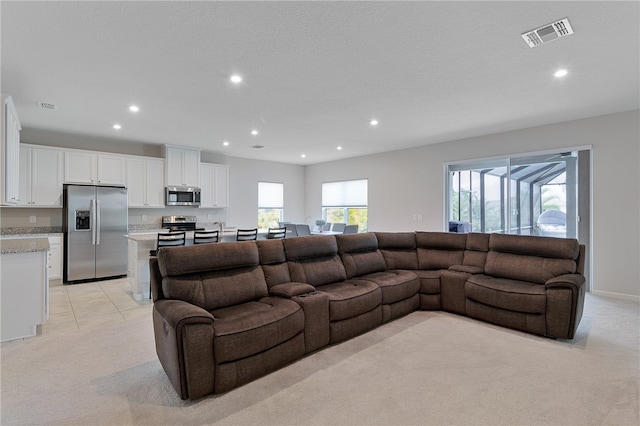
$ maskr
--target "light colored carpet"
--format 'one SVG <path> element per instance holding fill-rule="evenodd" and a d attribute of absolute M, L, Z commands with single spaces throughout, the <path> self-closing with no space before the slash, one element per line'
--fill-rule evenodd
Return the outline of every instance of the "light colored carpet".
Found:
<path fill-rule="evenodd" d="M 192 402 L 179 400 L 156 358 L 150 317 L 86 330 L 5 343 L 1 347 L 1 423 L 6 425 L 23 424 L 113 425 L 195 425 L 216 424 L 241 425 L 300 424 L 323 425 L 389 425 L 402 424 L 517 425 L 639 425 L 640 339 L 640 311 L 638 304 L 588 295 L 584 315 L 575 340 L 565 341 L 532 336 L 444 312 L 416 312 L 382 326 L 366 334 L 318 352 L 280 370 L 233 391 Z"/>

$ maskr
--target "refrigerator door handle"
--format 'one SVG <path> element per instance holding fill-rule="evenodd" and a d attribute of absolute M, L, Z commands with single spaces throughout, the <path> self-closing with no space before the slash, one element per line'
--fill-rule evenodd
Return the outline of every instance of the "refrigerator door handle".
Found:
<path fill-rule="evenodd" d="M 94 204 L 95 200 L 91 199 L 90 202 L 90 217 L 91 237 L 91 241 L 92 245 L 96 245 L 96 229 L 95 212 L 95 208 Z"/>
<path fill-rule="evenodd" d="M 96 245 L 100 244 L 101 225 L 100 204 L 100 200 L 96 200 Z"/>

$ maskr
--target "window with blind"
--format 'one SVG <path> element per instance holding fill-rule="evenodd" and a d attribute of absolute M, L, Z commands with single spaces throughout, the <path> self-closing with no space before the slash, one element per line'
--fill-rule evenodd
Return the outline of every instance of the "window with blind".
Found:
<path fill-rule="evenodd" d="M 358 225 L 358 232 L 367 232 L 368 228 L 368 179 L 361 179 L 359 180 L 354 180 L 322 183 L 322 211 L 323 219 L 328 223 L 344 223 L 348 225 Z"/>
<path fill-rule="evenodd" d="M 284 184 L 280 183 L 262 182 L 258 182 L 258 228 L 263 229 L 274 228 L 279 226 L 279 222 L 283 222 L 284 212 Z"/>

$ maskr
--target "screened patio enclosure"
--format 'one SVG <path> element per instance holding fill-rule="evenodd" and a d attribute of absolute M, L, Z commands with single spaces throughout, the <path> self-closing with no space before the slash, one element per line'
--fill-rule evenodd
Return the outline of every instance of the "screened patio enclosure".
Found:
<path fill-rule="evenodd" d="M 489 232 L 576 238 L 577 234 L 578 152 L 569 152 L 448 165 L 448 193 L 449 202 L 448 221 L 468 222 L 472 232 Z"/>

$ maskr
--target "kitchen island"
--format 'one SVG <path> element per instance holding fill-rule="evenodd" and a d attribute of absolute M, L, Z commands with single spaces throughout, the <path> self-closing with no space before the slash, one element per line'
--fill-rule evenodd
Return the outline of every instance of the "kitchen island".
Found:
<path fill-rule="evenodd" d="M 157 234 L 160 232 L 167 232 L 166 228 L 165 230 L 160 230 L 136 233 L 131 233 L 126 236 L 128 240 L 128 272 L 129 280 L 133 297 L 136 301 L 141 301 L 149 298 L 150 294 L 150 281 L 148 261 L 149 257 L 149 252 L 156 247 Z M 222 234 L 222 241 L 235 241 L 236 233 L 236 228 L 226 228 Z M 186 231 L 187 240 L 186 244 L 189 245 L 193 243 L 193 231 Z"/>
<path fill-rule="evenodd" d="M 49 291 L 48 281 L 49 273 L 48 262 L 49 240 L 45 238 L 24 238 L 20 239 L 0 239 L 0 272 L 0 342 L 34 336 L 41 333 L 42 324 L 48 319 L 48 309 Z"/>

